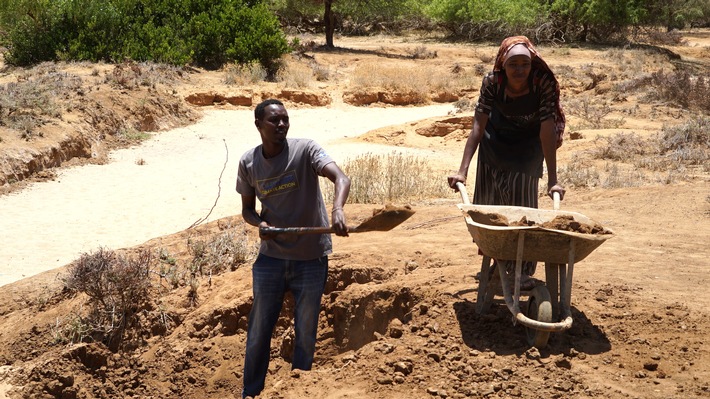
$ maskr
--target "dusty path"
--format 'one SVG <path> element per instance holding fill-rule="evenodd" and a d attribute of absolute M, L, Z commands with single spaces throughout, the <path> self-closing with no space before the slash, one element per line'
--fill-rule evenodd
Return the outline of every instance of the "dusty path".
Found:
<path fill-rule="evenodd" d="M 115 249 L 137 245 L 149 239 L 181 231 L 208 215 L 218 196 L 221 172 L 227 160 L 226 168 L 221 178 L 221 192 L 208 221 L 237 213 L 241 204 L 234 188 L 238 160 L 242 153 L 258 143 L 258 133 L 253 125 L 252 110 L 208 110 L 198 124 L 158 134 L 139 147 L 117 151 L 112 154 L 110 164 L 75 167 L 60 171 L 55 181 L 37 183 L 17 193 L 0 197 L 2 244 L 0 248 L 0 286 L 67 264 L 84 252 L 91 251 L 101 246 Z M 421 107 L 387 108 L 361 108 L 341 106 L 336 109 L 290 109 L 292 125 L 289 137 L 307 137 L 316 139 L 339 161 L 355 156 L 360 152 L 393 151 L 391 147 L 368 144 L 366 148 L 354 143 L 337 143 L 344 138 L 351 138 L 376 128 L 445 114 L 452 109 L 451 104 Z"/>

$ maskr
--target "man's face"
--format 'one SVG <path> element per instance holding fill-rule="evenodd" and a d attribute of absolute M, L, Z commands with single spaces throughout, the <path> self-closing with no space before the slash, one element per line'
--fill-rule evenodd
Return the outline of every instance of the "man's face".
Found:
<path fill-rule="evenodd" d="M 284 143 L 290 126 L 288 114 L 284 106 L 275 104 L 273 104 L 266 107 L 263 119 L 254 121 L 261 135 L 262 141 L 265 144 L 280 145 Z"/>

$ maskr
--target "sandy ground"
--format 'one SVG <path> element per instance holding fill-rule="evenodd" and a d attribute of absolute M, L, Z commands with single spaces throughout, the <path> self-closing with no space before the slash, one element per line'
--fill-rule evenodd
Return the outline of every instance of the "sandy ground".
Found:
<path fill-rule="evenodd" d="M 238 160 L 245 151 L 259 143 L 258 133 L 253 124 L 253 110 L 215 110 L 204 112 L 204 118 L 194 125 L 160 133 L 139 147 L 115 151 L 106 165 L 87 165 L 61 170 L 55 181 L 36 183 L 19 192 L 0 197 L 0 231 L 4 232 L 3 244 L 0 248 L 0 286 L 67 264 L 83 253 L 102 247 L 119 248 L 134 246 L 153 238 L 177 232 L 208 216 L 206 222 L 240 213 L 240 200 L 234 189 Z M 376 153 L 394 151 L 393 147 L 342 140 L 360 135 L 374 129 L 447 114 L 453 108 L 450 104 L 419 107 L 375 108 L 342 106 L 325 109 L 295 109 L 290 111 L 292 125 L 288 136 L 313 138 L 328 150 L 335 159 L 343 161 L 364 152 Z"/>

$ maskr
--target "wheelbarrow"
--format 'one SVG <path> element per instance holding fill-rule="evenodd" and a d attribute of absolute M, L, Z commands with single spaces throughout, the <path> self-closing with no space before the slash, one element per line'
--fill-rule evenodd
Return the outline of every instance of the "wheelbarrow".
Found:
<path fill-rule="evenodd" d="M 570 306 L 574 265 L 585 258 L 606 240 L 614 236 L 613 232 L 580 213 L 559 211 L 559 193 L 554 193 L 553 210 L 547 210 L 514 206 L 471 205 L 465 186 L 461 183 L 456 183 L 463 202 L 457 206 L 463 211 L 468 230 L 483 255 L 477 294 L 476 312 L 480 314 L 488 311 L 496 295 L 502 295 L 509 310 L 513 316 L 513 324 L 519 323 L 525 327 L 528 344 L 540 348 L 546 346 L 551 332 L 560 332 L 570 329 L 573 322 Z M 524 261 L 545 262 L 545 282 L 527 291 L 521 291 L 521 274 Z M 596 234 L 540 226 L 560 216 L 586 226 L 596 226 L 602 230 Z M 503 261 L 514 261 L 515 267 L 514 275 L 503 267 Z M 528 299 L 521 312 L 520 295 L 527 295 Z M 508 221 L 523 220 L 527 223 L 500 223 L 501 218 Z M 498 263 L 495 268 L 491 264 L 492 259 Z"/>

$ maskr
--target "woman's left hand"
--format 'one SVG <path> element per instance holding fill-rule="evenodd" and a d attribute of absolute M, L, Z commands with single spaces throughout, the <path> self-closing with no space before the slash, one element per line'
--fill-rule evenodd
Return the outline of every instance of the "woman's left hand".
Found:
<path fill-rule="evenodd" d="M 548 186 L 548 191 L 547 195 L 552 198 L 553 198 L 553 194 L 554 192 L 558 192 L 560 196 L 560 200 L 564 200 L 565 190 L 560 184 L 556 184 L 551 187 Z"/>

